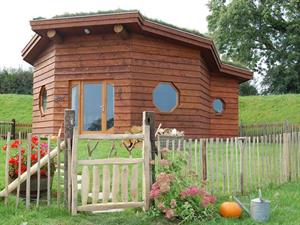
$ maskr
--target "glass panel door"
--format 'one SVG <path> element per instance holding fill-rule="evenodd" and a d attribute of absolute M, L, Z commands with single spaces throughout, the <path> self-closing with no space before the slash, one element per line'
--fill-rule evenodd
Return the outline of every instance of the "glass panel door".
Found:
<path fill-rule="evenodd" d="M 71 109 L 74 110 L 75 110 L 75 127 L 78 127 L 78 121 L 79 105 L 79 84 L 77 84 L 72 86 L 71 95 Z"/>
<path fill-rule="evenodd" d="M 83 89 L 84 94 L 83 95 L 83 109 L 82 107 L 83 113 L 83 125 L 82 130 L 87 131 L 101 131 L 102 129 L 102 115 L 103 107 L 104 107 L 102 103 L 102 84 L 100 83 L 95 83 L 89 84 L 85 83 Z"/>
<path fill-rule="evenodd" d="M 70 96 L 71 94 L 70 105 L 71 109 L 75 110 L 75 126 L 79 128 L 80 132 L 96 132 L 102 131 L 113 132 L 114 122 L 114 88 L 113 84 L 107 81 L 95 81 L 91 82 L 79 81 L 72 81 L 70 87 L 71 85 Z"/>
<path fill-rule="evenodd" d="M 107 95 L 106 103 L 107 101 L 106 114 L 106 126 L 107 130 L 113 128 L 114 126 L 114 86 L 111 84 L 107 83 L 106 89 L 107 89 Z"/>

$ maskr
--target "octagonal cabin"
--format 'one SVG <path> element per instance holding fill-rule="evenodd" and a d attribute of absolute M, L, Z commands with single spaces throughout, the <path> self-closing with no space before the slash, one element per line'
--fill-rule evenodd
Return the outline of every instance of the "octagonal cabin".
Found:
<path fill-rule="evenodd" d="M 32 30 L 36 33 L 24 49 L 22 53 L 23 59 L 34 66 L 33 89 L 33 134 L 56 134 L 63 123 L 64 111 L 67 107 L 76 110 L 76 123 L 81 133 L 94 132 L 108 132 L 121 133 L 136 125 L 141 125 L 142 117 L 142 111 L 155 111 L 156 124 L 161 123 L 163 127 L 176 128 L 185 132 L 187 137 L 220 136 L 233 136 L 238 135 L 238 103 L 239 83 L 252 79 L 252 72 L 221 62 L 213 42 L 208 38 L 145 19 L 138 11 L 104 14 L 36 20 L 31 21 Z"/>

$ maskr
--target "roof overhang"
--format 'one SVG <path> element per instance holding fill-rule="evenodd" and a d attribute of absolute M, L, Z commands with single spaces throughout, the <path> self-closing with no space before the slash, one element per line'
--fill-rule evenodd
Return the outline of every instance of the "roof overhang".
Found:
<path fill-rule="evenodd" d="M 50 40 L 47 35 L 48 30 L 55 30 L 63 36 L 65 35 L 84 34 L 83 28 L 89 28 L 94 33 L 104 32 L 108 30 L 112 30 L 114 25 L 121 24 L 125 26 L 130 31 L 138 32 L 156 36 L 187 45 L 200 49 L 208 66 L 210 71 L 225 74 L 239 78 L 239 82 L 243 82 L 247 80 L 252 79 L 253 73 L 249 70 L 237 67 L 227 64 L 221 62 L 219 55 L 213 42 L 211 39 L 197 35 L 145 19 L 137 10 L 132 12 L 114 13 L 83 16 L 68 17 L 49 19 L 34 20 L 30 21 L 31 26 L 33 31 L 36 33 L 30 41 L 25 47 L 22 52 L 22 56 L 25 61 L 32 64 L 41 51 L 49 44 Z"/>

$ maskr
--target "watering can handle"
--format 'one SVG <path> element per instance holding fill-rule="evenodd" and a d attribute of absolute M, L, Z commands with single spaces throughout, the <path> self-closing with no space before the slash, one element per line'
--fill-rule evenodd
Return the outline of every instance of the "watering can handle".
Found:
<path fill-rule="evenodd" d="M 263 202 L 261 189 L 259 189 L 259 198 L 261 202 Z"/>

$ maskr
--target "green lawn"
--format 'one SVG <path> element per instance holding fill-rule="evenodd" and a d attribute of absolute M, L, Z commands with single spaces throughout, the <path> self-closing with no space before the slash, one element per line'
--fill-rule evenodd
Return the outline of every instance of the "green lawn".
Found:
<path fill-rule="evenodd" d="M 300 94 L 289 94 L 285 95 L 254 96 L 239 97 L 239 117 L 243 124 L 263 123 L 272 122 L 281 122 L 287 120 L 291 123 L 300 123 L 299 111 L 300 105 Z M 10 120 L 14 117 L 17 121 L 26 122 L 32 122 L 32 96 L 28 95 L 0 94 L 0 120 Z"/>
<path fill-rule="evenodd" d="M 0 94 L 0 121 L 9 121 L 14 118 L 16 121 L 25 123 L 28 122 L 30 123 L 32 120 L 32 96 L 30 95 L 26 95 L 6 94 Z"/>
<path fill-rule="evenodd" d="M 0 207 L 1 223 L 3 225 L 22 224 L 22 222 L 28 222 L 28 225 L 40 225 L 44 224 L 51 225 L 80 225 L 101 224 L 110 225 L 108 224 L 141 225 L 167 225 L 176 224 L 176 222 L 169 222 L 162 218 L 147 218 L 145 214 L 138 211 L 130 210 L 118 213 L 111 213 L 91 214 L 81 213 L 76 216 L 71 216 L 65 209 L 54 206 L 48 207 L 41 207 L 38 209 L 33 208 L 29 211 L 25 210 L 23 203 L 20 208 L 15 209 L 14 203 L 11 198 L 11 204 L 7 207 L 5 207 L 1 199 Z M 280 187 L 274 187 L 264 191 L 264 198 L 271 200 L 271 210 L 270 221 L 264 224 L 283 225 L 281 224 L 300 225 L 300 218 L 299 214 L 300 210 L 300 197 L 299 193 L 300 187 L 300 182 L 294 182 L 283 185 Z M 211 221 L 204 223 L 209 225 L 218 224 L 230 225 L 237 224 L 249 225 L 252 224 L 261 224 L 259 223 L 255 223 L 250 219 L 248 215 L 244 214 L 241 219 L 227 219 L 218 217 Z M 251 198 L 255 198 L 258 194 L 252 193 L 247 196 L 243 197 L 242 200 L 245 203 L 249 203 Z M 229 200 L 228 198 L 223 198 L 218 200 L 218 205 L 223 201 Z M 201 224 L 200 222 L 193 224 Z"/>
<path fill-rule="evenodd" d="M 300 124 L 299 108 L 300 108 L 300 94 L 287 94 L 285 95 L 279 95 L 257 96 L 247 96 L 239 98 L 239 117 L 240 121 L 244 124 L 263 123 L 271 123 L 282 122 L 287 120 L 291 123 L 295 123 Z"/>

